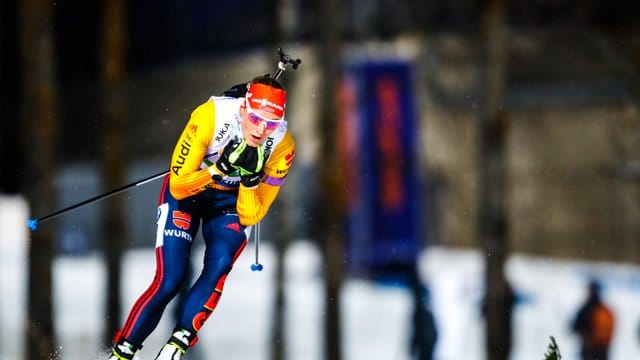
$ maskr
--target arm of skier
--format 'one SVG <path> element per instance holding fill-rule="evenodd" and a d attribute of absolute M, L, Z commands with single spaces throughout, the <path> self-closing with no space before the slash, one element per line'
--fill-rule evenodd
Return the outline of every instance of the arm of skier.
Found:
<path fill-rule="evenodd" d="M 172 155 L 170 169 L 170 192 L 178 200 L 188 197 L 201 192 L 209 187 L 213 182 L 210 169 L 199 169 L 205 155 L 207 147 L 214 131 L 215 123 L 214 118 L 215 110 L 213 101 L 208 101 L 198 107 L 193 111 L 189 120 L 177 142 Z"/>
<path fill-rule="evenodd" d="M 264 217 L 277 196 L 294 159 L 295 151 L 295 142 L 290 134 L 288 132 L 283 139 L 274 150 L 263 169 L 264 173 L 263 177 L 258 185 L 252 187 L 240 186 L 237 205 L 237 211 L 242 225 L 249 226 L 254 225 L 261 221 Z"/>

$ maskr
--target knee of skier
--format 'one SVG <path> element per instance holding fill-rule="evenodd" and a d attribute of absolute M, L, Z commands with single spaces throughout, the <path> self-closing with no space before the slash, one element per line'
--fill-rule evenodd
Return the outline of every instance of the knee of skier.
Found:
<path fill-rule="evenodd" d="M 184 284 L 184 275 L 180 276 L 165 274 L 158 292 L 160 293 L 158 294 L 168 301 L 175 297 L 180 290 Z"/>
<path fill-rule="evenodd" d="M 213 265 L 216 273 L 221 275 L 226 274 L 231 270 L 232 265 L 233 261 L 232 257 L 228 255 L 223 255 L 225 256 L 221 256 L 217 259 L 215 260 Z"/>
<path fill-rule="evenodd" d="M 204 272 L 211 275 L 211 280 L 215 282 L 221 276 L 227 274 L 231 270 L 232 264 L 232 257 L 225 254 L 213 259 L 210 259 L 205 263 Z"/>

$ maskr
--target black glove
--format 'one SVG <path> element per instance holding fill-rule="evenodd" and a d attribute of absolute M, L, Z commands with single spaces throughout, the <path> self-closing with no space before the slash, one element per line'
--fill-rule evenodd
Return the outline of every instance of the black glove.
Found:
<path fill-rule="evenodd" d="M 258 185 L 260 181 L 261 175 L 261 173 L 254 173 L 256 174 L 246 175 L 241 175 L 241 183 L 246 187 L 253 187 Z"/>
<path fill-rule="evenodd" d="M 216 163 L 216 168 L 227 176 L 238 171 L 242 182 L 245 186 L 254 186 L 258 184 L 264 163 L 264 153 L 261 145 L 254 147 L 248 145 L 244 139 L 238 142 L 234 141 L 230 142 L 224 149 L 220 157 Z"/>

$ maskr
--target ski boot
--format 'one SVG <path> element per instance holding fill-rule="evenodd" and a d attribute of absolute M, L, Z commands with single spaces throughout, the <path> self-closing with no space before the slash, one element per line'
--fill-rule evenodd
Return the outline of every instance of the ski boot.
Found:
<path fill-rule="evenodd" d="M 176 328 L 173 334 L 156 357 L 155 360 L 180 360 L 190 346 L 194 346 L 197 341 L 197 336 L 189 331 L 181 328 Z"/>
<path fill-rule="evenodd" d="M 122 337 L 116 335 L 116 340 L 112 348 L 111 356 L 107 360 L 133 360 L 135 353 L 142 347 L 137 345 L 132 344 L 127 341 Z"/>

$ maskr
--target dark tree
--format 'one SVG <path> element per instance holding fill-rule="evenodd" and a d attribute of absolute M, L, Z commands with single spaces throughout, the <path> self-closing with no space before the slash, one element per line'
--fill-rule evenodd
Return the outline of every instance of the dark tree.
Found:
<path fill-rule="evenodd" d="M 125 180 L 126 158 L 125 150 L 126 146 L 124 133 L 126 112 L 124 86 L 125 88 L 126 24 L 126 2 L 122 0 L 112 0 L 104 2 L 102 49 L 102 66 L 101 79 L 103 94 L 104 127 L 102 133 L 103 164 L 102 168 L 104 184 L 107 189 L 113 189 L 122 186 Z M 112 336 L 118 329 L 121 310 L 120 276 L 121 262 L 123 250 L 126 245 L 125 237 L 123 211 L 123 198 L 116 196 L 105 203 L 104 242 L 104 252 L 106 257 L 107 269 L 106 310 L 107 318 L 105 333 L 105 343 L 109 344 Z"/>
<path fill-rule="evenodd" d="M 26 141 L 24 150 L 26 159 L 26 169 L 24 183 L 24 188 L 33 214 L 43 214 L 51 210 L 56 203 L 54 184 L 59 121 L 57 105 L 57 86 L 54 74 L 55 59 L 52 29 L 52 20 L 53 4 L 43 0 L 22 0 L 19 6 L 20 17 L 19 30 L 24 88 L 23 101 L 20 105 Z M 51 270 L 54 253 L 54 224 L 50 223 L 33 233 L 32 231 L 29 244 L 27 326 L 26 353 L 28 359 L 37 360 L 54 356 L 55 342 L 53 319 Z"/>
<path fill-rule="evenodd" d="M 505 2 L 501 0 L 486 0 L 483 5 L 482 37 L 481 41 L 482 66 L 480 86 L 482 87 L 484 96 L 480 113 L 478 137 L 479 141 L 479 234 L 485 257 L 485 270 L 486 292 L 484 307 L 487 351 L 487 358 L 495 360 L 507 360 L 511 349 L 511 310 L 513 306 L 513 293 L 504 275 L 504 266 L 508 253 L 508 225 L 505 207 L 505 190 L 506 186 L 505 171 L 505 144 L 508 132 L 509 119 L 505 102 L 505 76 L 509 53 L 508 38 L 508 29 L 505 19 Z"/>
<path fill-rule="evenodd" d="M 319 168 L 320 194 L 321 203 L 317 212 L 319 219 L 318 226 L 320 241 L 323 246 L 325 291 L 325 359 L 340 360 L 342 356 L 341 347 L 340 308 L 344 253 L 342 241 L 343 237 L 341 222 L 342 187 L 340 185 L 340 171 L 338 161 L 336 139 L 337 117 L 337 102 L 336 91 L 339 77 L 340 41 L 340 8 L 341 2 L 337 0 L 320 1 L 319 17 L 323 20 L 320 27 L 318 56 L 321 60 L 321 112 L 317 130 L 321 140 L 320 150 L 323 155 L 323 165 Z"/>

